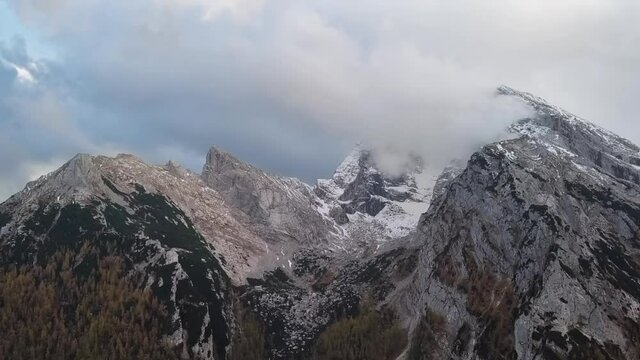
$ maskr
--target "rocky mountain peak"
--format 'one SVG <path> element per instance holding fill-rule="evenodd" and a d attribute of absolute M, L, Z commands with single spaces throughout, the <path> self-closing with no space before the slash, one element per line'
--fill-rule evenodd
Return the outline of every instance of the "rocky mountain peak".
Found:
<path fill-rule="evenodd" d="M 485 146 L 471 156 L 465 168 L 452 179 L 421 220 L 415 242 L 423 244 L 418 269 L 409 285 L 394 298 L 402 309 L 427 309 L 427 318 L 436 313 L 447 317 L 448 335 L 442 338 L 457 359 L 476 358 L 589 358 L 626 359 L 639 358 L 640 348 L 628 337 L 640 328 L 640 246 L 640 187 L 638 181 L 638 167 L 633 164 L 638 148 L 626 140 L 530 94 L 501 86 L 499 94 L 518 97 L 533 109 L 532 117 L 514 123 L 511 129 L 517 137 Z M 416 313 L 409 313 L 408 320 L 417 318 Z"/>
<path fill-rule="evenodd" d="M 332 177 L 339 186 L 345 186 L 353 182 L 361 170 L 368 152 L 359 144 L 357 144 L 344 159 L 336 169 Z"/>
<path fill-rule="evenodd" d="M 589 137 L 591 141 L 596 141 L 609 144 L 615 147 L 615 150 L 636 153 L 640 152 L 640 147 L 608 130 L 592 123 L 559 107 L 553 105 L 544 99 L 529 93 L 516 90 L 506 86 L 502 86 L 498 88 L 497 94 L 505 96 L 511 96 L 519 99 L 534 110 L 534 116 L 529 118 L 520 120 L 514 123 L 511 129 L 523 135 L 529 136 L 533 138 L 540 138 L 545 136 L 550 131 L 554 132 L 553 135 L 557 135 L 569 139 L 573 137 L 574 133 L 581 133 L 582 136 Z"/>
<path fill-rule="evenodd" d="M 79 189 L 88 186 L 90 180 L 89 178 L 94 167 L 94 157 L 88 154 L 77 154 L 59 169 L 50 175 L 46 175 L 41 179 L 44 180 L 50 177 L 55 179 L 56 182 L 61 185 L 67 185 L 65 187 Z"/>
<path fill-rule="evenodd" d="M 402 161 L 405 165 L 400 172 L 389 173 L 379 166 L 376 156 L 376 151 L 357 145 L 347 156 L 339 166 L 331 178 L 318 180 L 314 191 L 322 201 L 323 206 L 320 210 L 342 227 L 348 236 L 351 245 L 372 246 L 376 248 L 386 241 L 408 235 L 415 227 L 421 214 L 427 211 L 436 180 L 442 169 L 432 169 L 425 167 L 420 157 L 410 154 Z"/>
<path fill-rule="evenodd" d="M 550 104 L 545 100 L 528 93 L 502 86 L 498 90 L 498 94 L 519 98 L 534 110 L 534 116 L 514 123 L 510 128 L 512 132 L 529 140 L 543 144 L 552 155 L 568 158 L 579 165 L 593 167 L 609 175 L 635 183 L 640 185 L 640 148 L 629 141 L 601 127 L 591 123 L 569 112 Z"/>
<path fill-rule="evenodd" d="M 208 152 L 206 158 L 205 166 L 207 172 L 216 172 L 220 173 L 223 172 L 238 168 L 248 169 L 252 167 L 229 153 L 216 146 L 212 146 Z M 255 169 L 257 171 L 261 170 Z"/>
<path fill-rule="evenodd" d="M 26 184 L 25 188 L 7 200 L 7 203 L 12 203 L 22 205 L 35 201 L 48 202 L 81 200 L 87 198 L 92 193 L 92 186 L 98 173 L 96 170 L 94 162 L 96 157 L 86 154 L 77 154 L 58 169 Z"/>
<path fill-rule="evenodd" d="M 179 178 L 184 178 L 190 176 L 195 176 L 197 175 L 180 165 L 170 160 L 163 167 L 172 175 Z"/>
<path fill-rule="evenodd" d="M 303 244 L 310 245 L 327 243 L 332 238 L 335 231 L 331 222 L 316 210 L 318 200 L 310 186 L 297 179 L 270 174 L 240 160 L 216 147 L 212 147 L 208 154 L 201 176 L 204 182 L 223 197 L 227 205 L 240 211 L 249 217 L 251 224 L 272 246 L 290 248 Z M 276 258 L 280 262 L 284 254 Z"/>

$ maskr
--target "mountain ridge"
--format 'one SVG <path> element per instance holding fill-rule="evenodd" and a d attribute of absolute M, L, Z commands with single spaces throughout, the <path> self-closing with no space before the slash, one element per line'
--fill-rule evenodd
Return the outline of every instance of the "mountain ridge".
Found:
<path fill-rule="evenodd" d="M 483 146 L 463 164 L 434 171 L 418 157 L 409 157 L 403 174 L 389 174 L 380 169 L 371 150 L 355 147 L 330 179 L 320 180 L 313 186 L 296 179 L 269 174 L 213 146 L 199 175 L 170 162 L 162 166 L 148 165 L 134 156 L 122 154 L 112 158 L 79 154 L 57 170 L 38 179 L 0 205 L 0 253 L 3 264 L 46 260 L 51 251 L 89 238 L 105 253 L 114 249 L 126 257 L 129 271 L 146 274 L 146 286 L 159 295 L 171 314 L 167 341 L 181 347 L 183 358 L 224 359 L 234 352 L 233 340 L 243 321 L 236 308 L 240 304 L 253 314 L 267 333 L 275 334 L 263 344 L 270 359 L 310 359 L 317 337 L 345 317 L 357 317 L 368 301 L 379 311 L 387 310 L 406 333 L 409 344 L 400 358 L 411 359 L 448 357 L 458 359 L 523 358 L 583 358 L 591 353 L 606 359 L 631 359 L 640 355 L 636 342 L 640 327 L 640 149 L 632 143 L 528 93 L 501 86 L 497 95 L 516 97 L 532 108 L 532 115 L 509 126 L 513 137 Z"/>

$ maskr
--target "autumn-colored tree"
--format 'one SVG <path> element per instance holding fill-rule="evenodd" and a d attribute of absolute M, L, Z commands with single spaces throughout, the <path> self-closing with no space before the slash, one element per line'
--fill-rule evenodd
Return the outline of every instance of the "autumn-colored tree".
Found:
<path fill-rule="evenodd" d="M 397 324 L 394 316 L 388 311 L 382 312 L 366 306 L 357 316 L 340 320 L 328 327 L 320 336 L 313 350 L 312 359 L 321 360 L 390 360 L 397 358 L 407 345 L 407 336 L 405 331 Z"/>
<path fill-rule="evenodd" d="M 118 257 L 106 257 L 101 259 L 90 274 L 81 275 L 74 272 L 74 263 L 88 247 L 75 254 L 69 251 L 59 252 L 49 259 L 46 266 L 25 266 L 18 269 L 10 269 L 0 272 L 0 334 L 0 358 L 17 360 L 46 359 L 80 359 L 87 360 L 146 359 L 150 360 L 173 359 L 178 358 L 162 340 L 160 325 L 166 315 L 163 308 L 150 292 L 137 286 L 135 281 L 125 278 L 122 259 Z"/>

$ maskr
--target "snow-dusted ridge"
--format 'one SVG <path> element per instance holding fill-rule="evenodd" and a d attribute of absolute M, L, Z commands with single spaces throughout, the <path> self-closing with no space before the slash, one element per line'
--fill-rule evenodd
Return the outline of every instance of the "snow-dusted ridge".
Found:
<path fill-rule="evenodd" d="M 598 137 L 606 144 L 637 153 L 640 153 L 640 148 L 629 141 L 602 127 L 592 123 L 557 106 L 551 104 L 544 99 L 527 92 L 519 91 L 504 85 L 498 88 L 497 92 L 499 95 L 510 96 L 517 98 L 521 100 L 535 111 L 540 118 L 553 118 L 560 119 L 565 123 L 589 132 L 593 135 Z M 554 128 L 552 123 L 544 123 L 532 121 L 528 119 L 530 121 L 518 121 L 510 127 L 517 132 L 536 138 L 547 134 L 549 130 L 559 130 L 558 127 Z"/>
<path fill-rule="evenodd" d="M 372 151 L 357 145 L 350 153 L 337 169 L 332 178 L 318 180 L 314 191 L 321 200 L 318 206 L 319 211 L 331 217 L 342 228 L 347 240 L 338 246 L 353 251 L 354 249 L 379 248 L 382 243 L 408 236 L 415 228 L 421 215 L 428 209 L 434 185 L 441 171 L 424 167 L 420 159 L 416 157 L 413 165 L 404 173 L 398 176 L 387 175 L 377 167 Z"/>
<path fill-rule="evenodd" d="M 525 137 L 530 142 L 543 145 L 550 155 L 568 158 L 580 168 L 595 170 L 621 178 L 636 184 L 640 183 L 640 147 L 606 129 L 585 120 L 549 103 L 545 100 L 528 93 L 518 91 L 502 85 L 498 90 L 498 94 L 515 97 L 521 100 L 535 111 L 534 117 L 517 121 L 510 127 L 510 131 L 517 135 Z"/>

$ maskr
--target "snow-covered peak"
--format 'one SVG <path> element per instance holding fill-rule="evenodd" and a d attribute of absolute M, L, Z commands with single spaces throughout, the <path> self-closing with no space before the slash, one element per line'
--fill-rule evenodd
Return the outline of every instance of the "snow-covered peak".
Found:
<path fill-rule="evenodd" d="M 525 101 L 529 102 L 531 105 L 548 106 L 552 106 L 544 99 L 540 97 L 534 95 L 528 92 L 517 90 L 505 85 L 500 85 L 497 89 L 498 94 L 508 96 L 513 96 L 518 97 Z"/>
<path fill-rule="evenodd" d="M 342 162 L 337 168 L 333 175 L 333 178 L 337 184 L 339 184 L 343 186 L 350 183 L 354 181 L 358 174 L 360 170 L 360 162 L 363 155 L 364 150 L 361 145 L 356 145 Z"/>
<path fill-rule="evenodd" d="M 532 94 L 515 90 L 502 85 L 498 90 L 499 95 L 514 96 L 523 101 L 534 110 L 534 116 L 515 122 L 510 128 L 511 132 L 523 137 L 529 141 L 540 144 L 545 147 L 550 155 L 571 158 L 581 166 L 593 167 L 612 176 L 640 184 L 640 148 L 634 144 L 608 130 L 587 121 L 565 110 L 550 104 L 545 100 Z"/>
<path fill-rule="evenodd" d="M 317 210 L 335 221 L 338 227 L 342 228 L 348 242 L 340 246 L 351 249 L 355 245 L 366 248 L 409 235 L 415 228 L 422 213 L 427 211 L 436 181 L 443 169 L 425 168 L 421 159 L 414 155 L 408 155 L 404 171 L 398 174 L 387 173 L 377 165 L 375 151 L 356 146 L 339 166 L 331 179 L 319 179 L 314 190 L 320 200 Z"/>
<path fill-rule="evenodd" d="M 543 112 L 547 114 L 560 115 L 572 121 L 578 120 L 585 121 L 559 107 L 553 105 L 544 99 L 528 92 L 520 91 L 504 85 L 497 88 L 498 95 L 511 96 L 518 98 L 538 112 Z"/>
<path fill-rule="evenodd" d="M 555 135 L 570 137 L 572 132 L 579 132 L 588 133 L 592 136 L 597 137 L 603 142 L 621 146 L 631 151 L 638 152 L 640 149 L 629 141 L 621 137 L 606 129 L 592 123 L 574 114 L 559 107 L 553 105 L 544 99 L 527 92 L 519 91 L 504 85 L 499 87 L 497 91 L 499 95 L 512 96 L 519 99 L 532 108 L 535 112 L 535 117 L 528 119 L 524 119 L 513 124 L 511 130 L 517 133 L 539 139 L 546 138 L 551 131 Z"/>
<path fill-rule="evenodd" d="M 507 86 L 501 85 L 497 91 L 499 95 L 510 96 L 514 97 L 522 101 L 532 109 L 538 117 L 550 117 L 559 119 L 573 126 L 584 126 L 595 129 L 599 129 L 599 131 L 613 135 L 612 133 L 589 122 L 557 106 L 550 104 L 547 100 L 527 92 L 516 90 Z M 538 122 L 538 125 L 547 126 L 552 126 L 552 123 L 542 123 Z"/>

